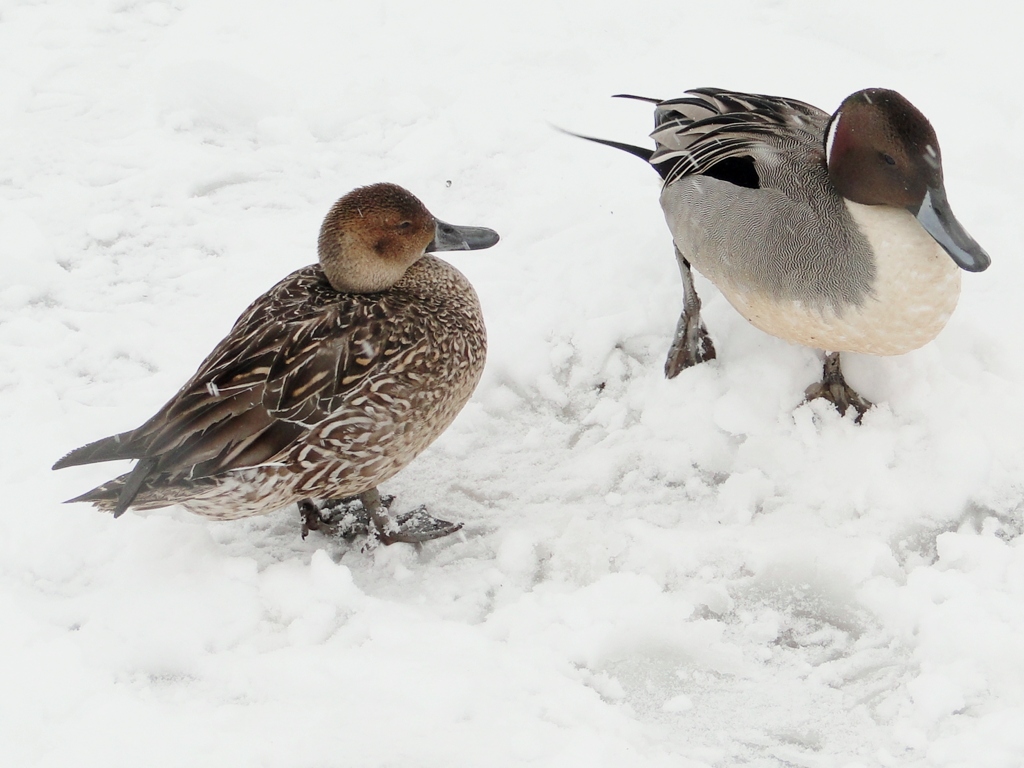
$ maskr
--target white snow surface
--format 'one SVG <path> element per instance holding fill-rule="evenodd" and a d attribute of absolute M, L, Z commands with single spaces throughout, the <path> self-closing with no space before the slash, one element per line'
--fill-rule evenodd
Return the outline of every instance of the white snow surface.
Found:
<path fill-rule="evenodd" d="M 1014 4 L 906 1 L 544 2 L 133 0 L 7 2 L 0 4 L 0 401 L 4 503 L 0 515 L 0 764 L 7 766 L 1007 766 L 1024 765 L 1024 367 L 1021 362 L 1024 121 L 1018 15 Z M 348 189 L 379 180 L 406 185 L 442 220 L 496 228 L 503 239 L 493 250 L 449 255 L 480 292 L 491 337 L 487 371 L 473 399 L 445 436 L 383 488 L 402 510 L 422 505 L 466 527 L 444 541 L 368 549 L 301 532 L 296 508 L 238 522 L 210 522 L 178 508 L 113 517 L 64 500 L 128 468 L 126 463 L 50 471 L 66 450 L 141 423 L 175 392 L 250 301 L 290 271 L 313 261 L 320 218 Z M 961 304 L 938 340 L 905 357 L 844 356 L 849 381 L 877 405 L 858 426 L 823 403 L 802 404 L 802 390 L 820 374 L 816 353 L 764 335 L 745 322 L 705 280 L 697 282 L 720 358 L 667 382 L 661 369 L 682 301 L 655 173 L 631 156 L 568 137 L 553 126 L 648 146 L 651 105 L 608 98 L 620 91 L 666 98 L 703 85 L 793 96 L 831 110 L 859 87 L 897 88 L 931 118 L 942 144 L 947 189 L 959 219 L 994 258 L 990 271 L 964 275 Z"/>

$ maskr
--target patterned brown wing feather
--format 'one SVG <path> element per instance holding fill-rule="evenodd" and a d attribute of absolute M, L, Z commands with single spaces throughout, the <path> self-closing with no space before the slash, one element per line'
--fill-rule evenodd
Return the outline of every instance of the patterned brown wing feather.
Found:
<path fill-rule="evenodd" d="M 158 458 L 153 473 L 198 478 L 272 461 L 309 428 L 325 420 L 340 407 L 345 397 L 392 358 L 399 345 L 410 339 L 388 339 L 383 328 L 388 308 L 378 295 L 339 294 L 331 289 L 317 265 L 293 273 L 251 306 L 177 394 L 139 429 L 118 436 L 112 458 Z M 100 451 L 93 449 L 92 460 L 102 460 Z"/>
<path fill-rule="evenodd" d="M 335 402 L 338 397 L 353 390 L 384 361 L 383 351 L 390 340 L 385 337 L 381 303 L 377 296 L 371 304 L 361 295 L 348 295 L 347 300 L 330 307 L 317 316 L 291 325 L 288 337 L 278 344 L 279 352 L 266 375 L 263 406 L 277 418 L 309 424 L 313 424 L 326 418 L 336 409 Z"/>

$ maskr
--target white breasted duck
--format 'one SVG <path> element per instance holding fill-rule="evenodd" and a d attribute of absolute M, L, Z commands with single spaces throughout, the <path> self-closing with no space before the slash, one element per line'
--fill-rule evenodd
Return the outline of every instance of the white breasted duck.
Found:
<path fill-rule="evenodd" d="M 846 98 L 834 115 L 793 99 L 701 88 L 674 100 L 641 99 L 655 103 L 655 150 L 580 136 L 630 152 L 648 161 L 665 180 L 660 200 L 673 238 L 684 287 L 684 307 L 664 369 L 670 379 L 687 367 L 715 358 L 715 350 L 700 317 L 700 305 L 690 271 L 691 265 L 713 282 L 740 313 L 759 329 L 787 340 L 826 351 L 823 381 L 808 388 L 807 398 L 825 397 L 843 413 L 852 405 L 860 417 L 871 404 L 845 384 L 838 354 L 845 351 L 882 355 L 902 354 L 920 347 L 937 336 L 955 308 L 960 290 L 960 270 L 981 271 L 990 265 L 990 258 L 957 222 L 946 199 L 938 141 L 930 122 L 907 99 L 891 89 L 864 89 Z"/>
<path fill-rule="evenodd" d="M 178 504 L 209 518 L 233 519 L 266 513 L 297 502 L 308 528 L 328 528 L 314 501 L 332 502 L 357 496 L 369 518 L 363 524 L 385 543 L 423 541 L 445 535 L 462 527 L 419 513 L 392 521 L 376 487 L 397 473 L 446 429 L 473 393 L 484 367 L 486 344 L 484 323 L 476 293 L 462 273 L 429 252 L 488 248 L 498 242 L 498 234 L 487 228 L 453 226 L 437 220 L 414 195 L 394 184 L 376 184 L 354 190 L 340 199 L 324 219 L 318 242 L 319 263 L 292 273 L 251 304 L 186 384 L 159 412 L 139 428 L 76 449 L 56 463 L 53 469 L 119 459 L 138 459 L 133 470 L 70 501 L 87 501 L 119 517 L 127 508 L 150 509 Z"/>

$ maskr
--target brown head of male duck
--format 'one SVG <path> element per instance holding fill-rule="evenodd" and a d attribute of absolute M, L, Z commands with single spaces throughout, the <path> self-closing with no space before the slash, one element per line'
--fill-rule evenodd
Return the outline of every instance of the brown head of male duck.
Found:
<path fill-rule="evenodd" d="M 414 195 L 394 184 L 376 184 L 354 190 L 339 200 L 324 219 L 318 242 L 319 263 L 293 272 L 252 304 L 179 392 L 141 427 L 78 448 L 57 462 L 53 469 L 120 459 L 138 459 L 132 471 L 69 501 L 89 502 L 118 516 L 130 508 L 145 510 L 177 504 L 206 517 L 227 520 L 263 514 L 297 502 L 311 528 L 321 519 L 314 502 L 359 497 L 381 542 L 422 541 L 446 535 L 461 527 L 420 513 L 407 520 L 391 520 L 377 490 L 447 429 L 473 393 L 485 365 L 486 333 L 477 295 L 463 274 L 430 252 L 489 248 L 500 239 L 490 228 L 452 226 L 436 219 Z"/>

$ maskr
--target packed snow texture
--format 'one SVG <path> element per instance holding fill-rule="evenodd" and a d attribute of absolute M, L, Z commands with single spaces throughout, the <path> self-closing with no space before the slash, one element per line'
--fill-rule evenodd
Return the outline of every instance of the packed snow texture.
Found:
<path fill-rule="evenodd" d="M 1013 4 L 765 2 L 340 2 L 59 1 L 0 4 L 0 374 L 4 503 L 0 519 L 0 763 L 6 766 L 928 766 L 1020 766 L 1024 761 L 1024 368 L 1021 363 L 1024 134 L 1018 16 Z M 127 463 L 49 471 L 74 446 L 139 425 L 177 390 L 249 302 L 288 272 L 313 261 L 320 218 L 350 188 L 379 180 L 406 185 L 441 219 L 498 229 L 503 239 L 493 250 L 448 255 L 478 288 L 490 331 L 489 364 L 476 395 L 446 435 L 381 490 L 466 525 L 461 533 L 423 546 L 370 547 L 301 534 L 296 508 L 229 524 L 208 521 L 177 508 L 113 517 L 63 501 L 128 468 Z M 964 275 L 961 305 L 937 340 L 905 357 L 844 356 L 850 383 L 877 405 L 859 425 L 801 393 L 820 374 L 817 353 L 769 337 L 748 325 L 707 281 L 697 280 L 719 357 L 668 382 L 661 372 L 682 296 L 654 173 L 634 157 L 568 137 L 555 126 L 648 146 L 651 105 L 607 98 L 620 91 L 666 98 L 706 85 L 792 96 L 831 110 L 862 86 L 897 88 L 930 117 L 941 141 L 947 187 L 957 217 L 994 258 L 989 272 Z"/>

